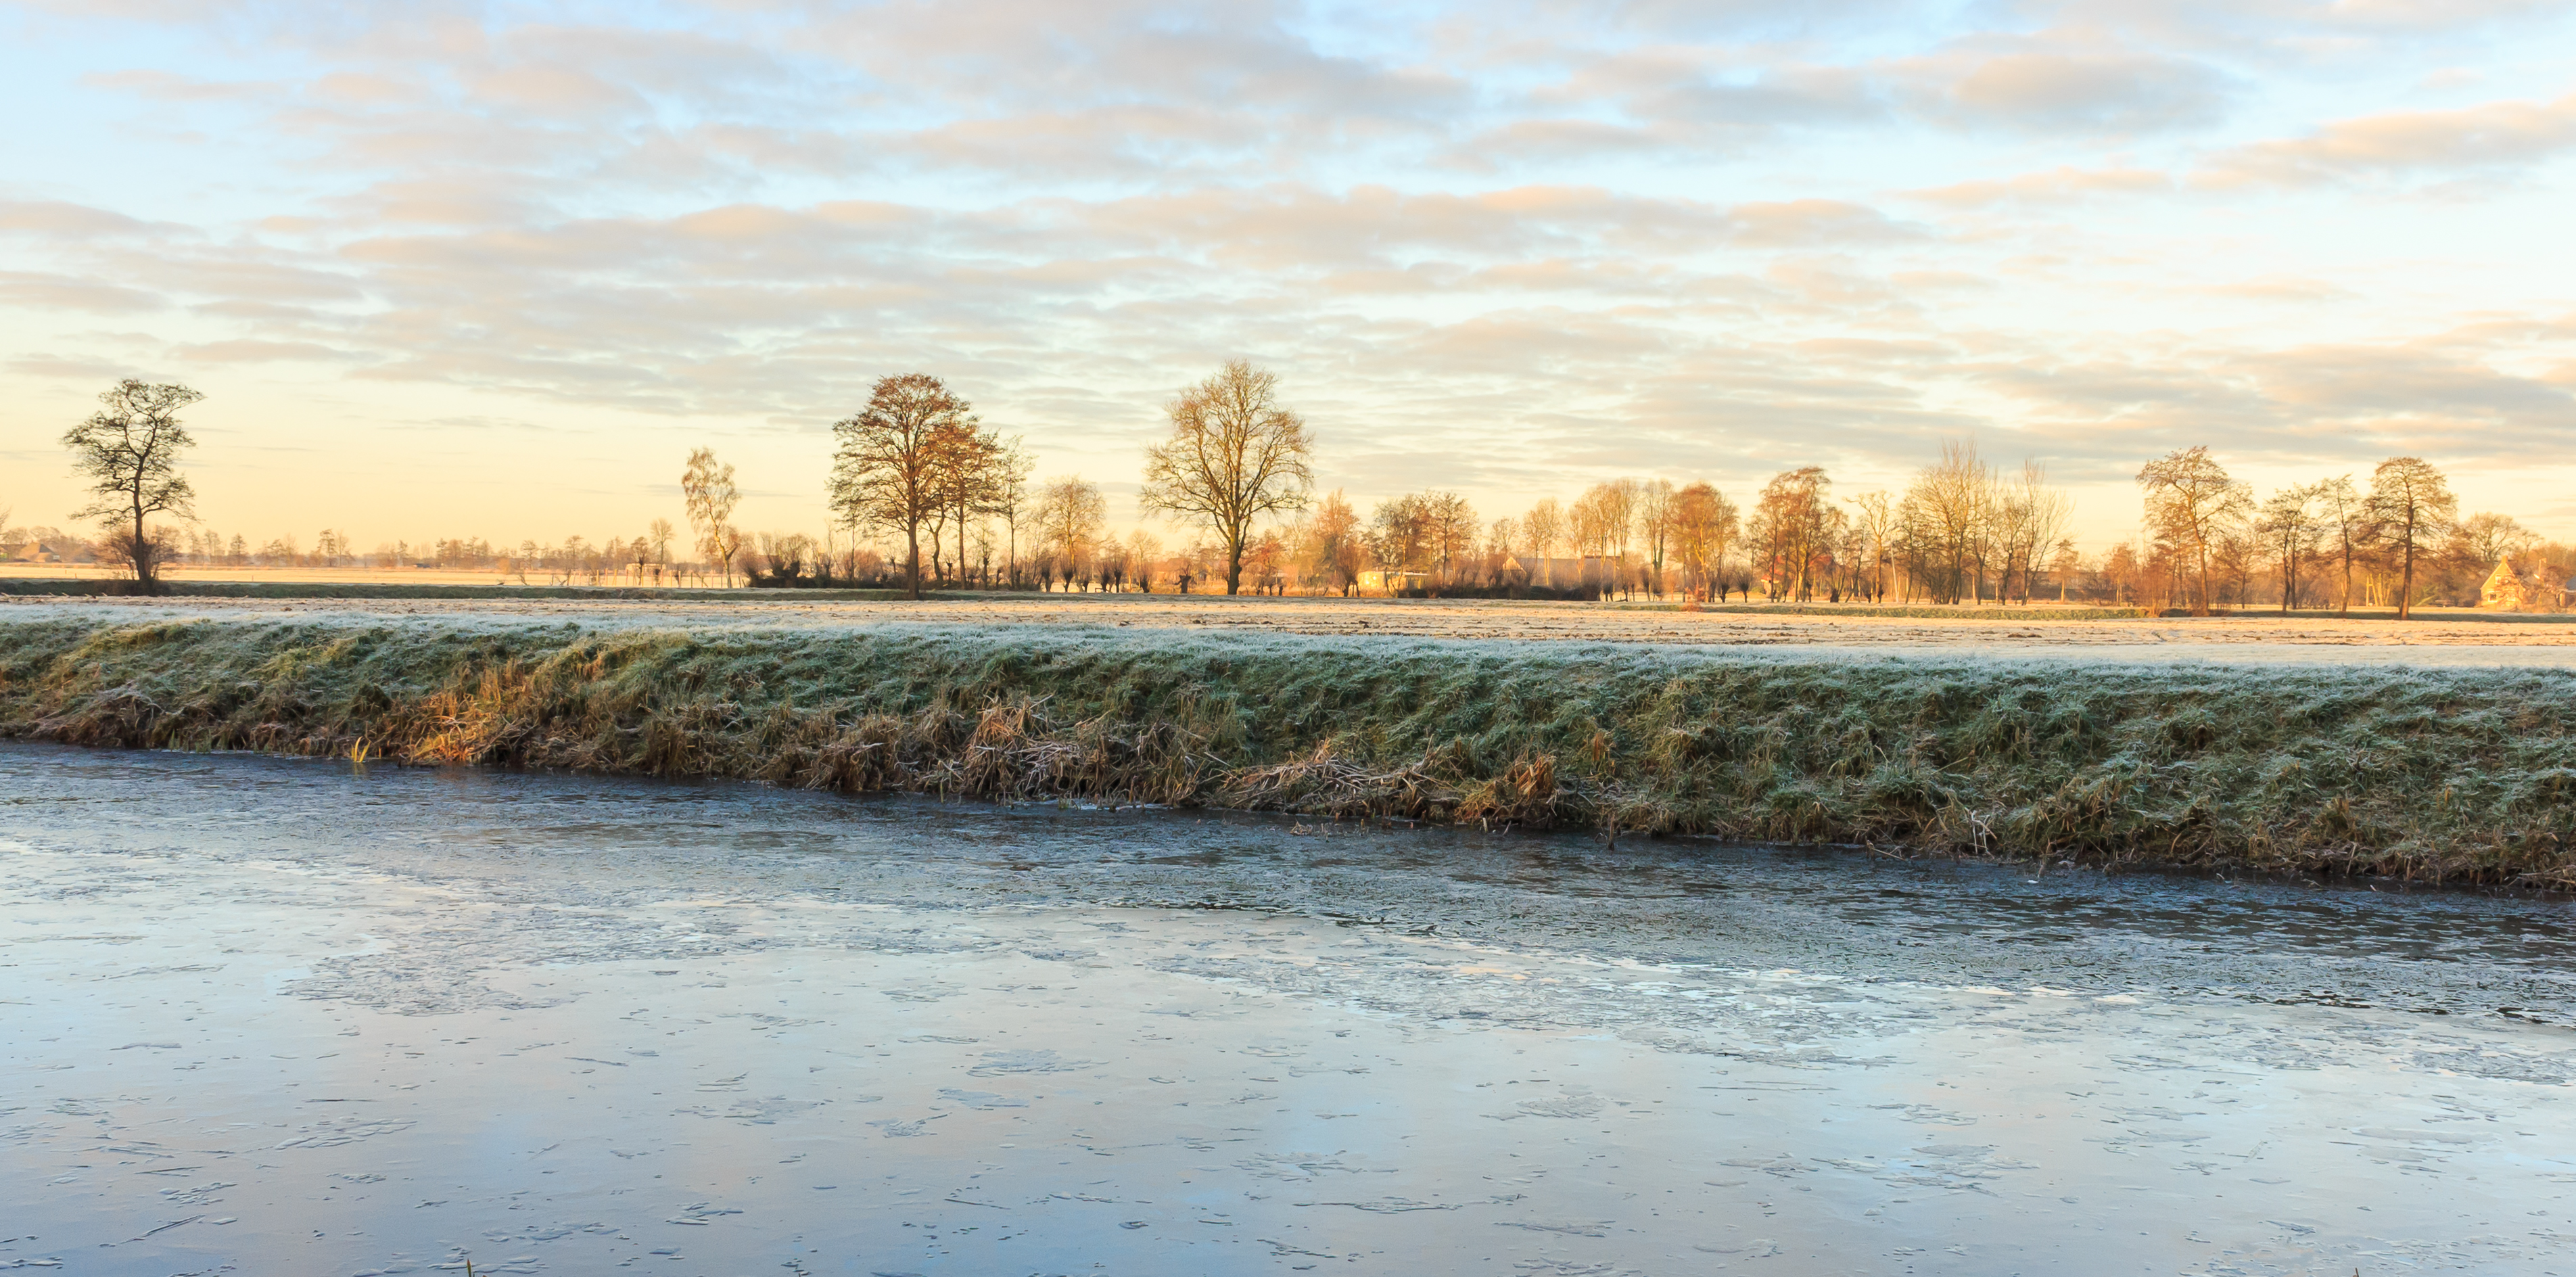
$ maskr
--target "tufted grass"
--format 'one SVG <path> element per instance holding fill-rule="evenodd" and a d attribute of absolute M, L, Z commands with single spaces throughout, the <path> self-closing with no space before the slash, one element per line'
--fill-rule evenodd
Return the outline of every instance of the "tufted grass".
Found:
<path fill-rule="evenodd" d="M 293 622 L 208 619 L 134 626 L 66 619 L 0 624 L 0 736 L 102 746 L 251 750 L 398 761 L 738 779 L 846 791 L 905 790 L 973 798 L 1226 806 L 1316 814 L 1862 844 L 1909 851 L 2529 886 L 2576 887 L 2576 674 L 2558 670 L 2250 668 L 1933 658 L 1752 657 L 1640 646 L 916 626 L 850 631 L 588 631 L 574 625 L 457 628 L 428 619 L 324 618 Z"/>

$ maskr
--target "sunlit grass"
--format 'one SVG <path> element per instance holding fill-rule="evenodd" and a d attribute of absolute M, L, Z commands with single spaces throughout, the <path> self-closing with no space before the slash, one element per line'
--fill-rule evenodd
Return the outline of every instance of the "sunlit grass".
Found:
<path fill-rule="evenodd" d="M 494 628 L 350 620 L 200 621 L 124 626 L 69 620 L 0 625 L 0 733 L 71 742 L 743 779 L 842 791 L 905 790 L 963 797 L 1232 806 L 1317 814 L 1852 843 L 1908 850 L 2576 886 L 2576 674 L 2553 670 L 2151 666 L 1962 658 L 1758 657 L 1641 646 L 917 626 L 826 632 L 587 631 L 572 625 Z"/>

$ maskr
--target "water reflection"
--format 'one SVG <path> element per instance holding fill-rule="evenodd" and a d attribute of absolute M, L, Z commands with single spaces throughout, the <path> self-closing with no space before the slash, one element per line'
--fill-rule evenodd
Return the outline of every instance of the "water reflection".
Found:
<path fill-rule="evenodd" d="M 0 939 L 2 1200 L 14 1204 L 0 1265 L 78 1261 L 84 1271 L 422 1271 L 475 1258 L 477 1271 L 1124 1272 L 1294 1271 L 1320 1264 L 1542 1272 L 1706 1272 L 1778 1259 L 1777 1271 L 2099 1271 L 2107 1245 L 2145 1271 L 2550 1270 L 2576 1178 L 2565 902 L 1889 860 L 1846 851 L 1327 826 L 1188 813 L 985 808 L 701 785 L 0 746 Z"/>

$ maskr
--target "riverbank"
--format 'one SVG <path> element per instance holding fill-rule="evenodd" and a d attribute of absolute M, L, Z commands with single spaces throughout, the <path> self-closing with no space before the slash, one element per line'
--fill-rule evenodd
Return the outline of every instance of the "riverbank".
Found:
<path fill-rule="evenodd" d="M 899 790 L 991 799 L 1199 805 L 1365 818 L 1862 844 L 1894 850 L 2526 886 L 2576 886 L 2576 673 L 2556 669 L 2244 668 L 1913 656 L 1897 659 L 1621 645 L 889 623 L 858 630 L 614 628 L 354 614 L 118 623 L 111 614 L 0 618 L 0 736 L 105 746 L 220 749 L 680 777 L 724 777 L 845 791 Z"/>

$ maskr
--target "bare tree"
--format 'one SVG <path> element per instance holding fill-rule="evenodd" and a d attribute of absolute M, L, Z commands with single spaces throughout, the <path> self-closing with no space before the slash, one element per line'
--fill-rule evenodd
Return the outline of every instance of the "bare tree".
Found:
<path fill-rule="evenodd" d="M 2349 616 L 2353 564 L 2378 538 L 2378 525 L 2368 499 L 2357 490 L 2347 474 L 2311 485 L 2324 533 L 2331 541 L 2340 559 L 2341 568 L 2340 615 Z"/>
<path fill-rule="evenodd" d="M 1518 520 L 1504 515 L 1488 525 L 1484 550 L 1484 574 L 1492 585 L 1503 586 L 1513 583 L 1513 565 L 1511 561 L 1520 533 Z M 1519 579 L 1520 584 L 1527 584 L 1525 572 Z"/>
<path fill-rule="evenodd" d="M 1613 558 L 1615 582 L 1624 592 L 1629 590 L 1632 579 L 1628 562 L 1632 540 L 1636 534 L 1643 486 L 1635 479 L 1622 479 L 1609 483 L 1596 485 L 1588 496 L 1597 496 L 1605 556 Z"/>
<path fill-rule="evenodd" d="M 941 512 L 955 528 L 959 579 L 963 581 L 968 560 L 967 536 L 973 522 L 998 511 L 1008 450 L 996 434 L 971 430 L 960 433 L 939 453 L 937 485 Z"/>
<path fill-rule="evenodd" d="M 1420 495 L 1408 494 L 1380 502 L 1373 511 L 1366 541 L 1391 595 L 1401 597 L 1405 576 L 1429 561 L 1432 517 L 1429 503 Z"/>
<path fill-rule="evenodd" d="M 1159 539 L 1141 527 L 1132 531 L 1127 546 L 1127 555 L 1133 580 L 1141 593 L 1151 593 L 1155 571 L 1163 553 L 1162 545 Z"/>
<path fill-rule="evenodd" d="M 2141 593 L 2141 580 L 2145 569 L 2132 546 L 2125 542 L 2114 546 L 2105 558 L 2102 573 L 2104 580 L 2111 586 L 2113 603 L 2145 600 L 2136 597 Z"/>
<path fill-rule="evenodd" d="M 1592 484 L 1566 512 L 1566 522 L 1578 553 L 1601 560 L 1609 577 L 1600 584 L 1607 588 L 1625 588 L 1631 583 L 1627 563 L 1630 545 L 1637 535 L 1643 485 L 1633 478 Z"/>
<path fill-rule="evenodd" d="M 921 529 L 950 507 L 956 454 L 972 447 L 978 437 L 970 405 L 928 374 L 915 373 L 884 377 L 875 383 L 868 406 L 833 426 L 838 442 L 829 488 L 830 505 L 846 527 L 871 526 L 902 533 L 906 541 L 908 586 L 913 599 L 922 598 Z"/>
<path fill-rule="evenodd" d="M 1020 582 L 1020 562 L 1018 552 L 1018 535 L 1021 523 L 1027 513 L 1029 497 L 1028 484 L 1035 467 L 1035 460 L 1028 451 L 1022 437 L 1014 436 L 1008 441 L 996 463 L 995 479 L 989 491 L 990 503 L 987 513 L 1002 519 L 1007 527 L 1006 570 L 1014 587 Z"/>
<path fill-rule="evenodd" d="M 1596 565 L 1607 564 L 1614 536 L 1611 526 L 1616 495 L 1607 484 L 1595 483 L 1567 508 L 1565 518 L 1565 536 L 1576 557 L 1591 561 L 1584 565 L 1584 586 L 1587 592 L 1599 590 L 1605 598 L 1608 583 L 1596 576 Z"/>
<path fill-rule="evenodd" d="M 1888 495 L 1882 491 L 1872 491 L 1849 499 L 1850 503 L 1860 511 L 1856 529 L 1861 535 L 1872 600 L 1883 599 L 1886 593 L 1885 578 L 1890 534 L 1896 517 Z"/>
<path fill-rule="evenodd" d="M 1219 539 L 1226 558 L 1227 594 L 1239 593 L 1243 558 L 1254 519 L 1304 508 L 1311 486 L 1311 440 L 1301 418 L 1276 403 L 1277 376 L 1238 358 L 1167 406 L 1173 433 L 1167 442 L 1148 448 L 1141 502 L 1147 512 L 1160 512 L 1208 527 Z"/>
<path fill-rule="evenodd" d="M 2398 611 L 2400 621 L 2411 617 L 2415 559 L 2446 531 L 2457 514 L 2457 502 L 2441 472 L 2418 457 L 2394 457 L 2383 462 L 2374 470 L 2370 504 L 2392 550 L 2398 554 L 2402 564 Z"/>
<path fill-rule="evenodd" d="M 2147 522 L 2180 551 L 2188 553 L 2197 571 L 2198 591 L 2193 614 L 2209 616 L 2212 604 L 2210 566 L 2211 554 L 2222 535 L 2233 530 L 2251 511 L 2250 487 L 2231 478 L 2203 445 L 2177 450 L 2144 466 L 2136 479 L 2145 493 Z"/>
<path fill-rule="evenodd" d="M 1529 510 L 1521 521 L 1523 535 L 1532 552 L 1541 562 L 1541 585 L 1553 588 L 1553 556 L 1566 531 L 1566 521 L 1560 504 L 1552 497 L 1540 501 Z"/>
<path fill-rule="evenodd" d="M 1430 492 L 1422 497 L 1423 538 L 1430 583 L 1435 586 L 1454 577 L 1459 566 L 1473 549 L 1478 529 L 1478 515 L 1462 495 L 1448 492 Z"/>
<path fill-rule="evenodd" d="M 1982 601 L 1983 540 L 1992 516 L 1995 482 L 1991 469 L 1979 460 L 1973 443 L 1944 441 L 1940 460 L 1919 472 L 1904 495 L 1898 519 L 1907 526 L 1913 574 L 1924 580 L 1935 602 L 1958 603 L 1965 592 Z"/>
<path fill-rule="evenodd" d="M 1674 495 L 1671 517 L 1674 552 L 1682 564 L 1686 588 L 1704 590 L 1717 582 L 1729 548 L 1738 531 L 1740 513 L 1732 502 L 1707 482 L 1697 482 L 1683 488 Z"/>
<path fill-rule="evenodd" d="M 1997 602 L 2009 603 L 2013 581 L 2020 581 L 2022 601 L 2027 605 L 2042 553 L 2062 533 L 2071 505 L 2063 494 L 2045 484 L 2045 468 L 2035 461 L 2026 461 L 2018 483 L 1996 482 L 1988 504 L 1988 522 L 1996 552 L 2001 555 Z"/>
<path fill-rule="evenodd" d="M 1337 489 L 1318 502 L 1305 530 L 1303 566 L 1315 579 L 1336 587 L 1346 598 L 1355 586 L 1368 551 L 1358 517 L 1342 492 Z"/>
<path fill-rule="evenodd" d="M 162 536 L 145 526 L 148 516 L 161 512 L 193 519 L 193 488 L 176 467 L 178 455 L 194 444 L 176 413 L 203 398 L 202 394 L 179 384 L 151 384 L 128 378 L 98 397 L 105 407 L 65 434 L 61 443 L 75 453 L 74 470 L 90 480 L 94 500 L 74 513 L 75 518 L 100 518 L 111 522 L 108 549 L 128 564 L 142 593 L 160 593 L 159 569 L 169 550 Z"/>
<path fill-rule="evenodd" d="M 2511 557 L 2524 553 L 2540 543 L 2540 537 L 2509 516 L 2490 512 L 2479 512 L 2459 521 L 2452 529 L 2458 554 L 2466 566 L 2483 575 Z M 5 520 L 5 513 L 0 511 L 0 520 Z"/>
<path fill-rule="evenodd" d="M 2031 603 L 2032 577 L 2041 569 L 2042 555 L 2063 536 L 2073 516 L 2073 501 L 2064 490 L 2047 485 L 2045 466 L 2034 460 L 2025 460 L 2019 485 L 2007 494 L 2006 503 L 2014 508 L 2018 536 L 2010 551 L 2022 579 L 2022 600 L 2025 605 Z"/>
<path fill-rule="evenodd" d="M 2316 550 L 2324 529 L 2316 513 L 2317 488 L 2305 485 L 2293 485 L 2280 490 L 2264 502 L 2257 514 L 2255 528 L 2276 560 L 2282 578 L 2282 613 L 2292 611 L 2302 579 L 2302 565 Z"/>
<path fill-rule="evenodd" d="M 1813 593 L 1813 570 L 1817 559 L 1828 552 L 1846 519 L 1829 501 L 1830 481 L 1822 467 L 1809 466 L 1775 475 L 1761 494 L 1747 534 L 1762 558 L 1772 597 L 1806 599 Z"/>
<path fill-rule="evenodd" d="M 2060 538 L 2056 543 L 2048 568 L 2055 577 L 2060 588 L 2060 604 L 2067 602 L 2071 580 L 2081 568 L 2082 559 L 2071 539 Z"/>
<path fill-rule="evenodd" d="M 1645 542 L 1648 561 L 1652 574 L 1649 587 L 1650 593 L 1660 594 L 1664 567 L 1669 547 L 1672 512 L 1675 489 L 1670 480 L 1656 479 L 1642 483 L 1639 489 L 1638 514 L 1640 533 Z"/>
<path fill-rule="evenodd" d="M 1064 581 L 1070 582 L 1089 565 L 1106 532 L 1107 504 L 1099 489 L 1076 475 L 1052 481 L 1043 486 L 1033 517 L 1037 532 Z"/>
<path fill-rule="evenodd" d="M 698 545 L 710 560 L 722 566 L 726 586 L 731 587 L 731 568 L 743 536 L 728 520 L 740 497 L 732 464 L 718 462 L 711 448 L 700 447 L 691 453 L 681 481 L 686 516 L 698 538 Z"/>
<path fill-rule="evenodd" d="M 1275 594 L 1283 591 L 1288 557 L 1287 548 L 1277 528 L 1267 530 L 1244 556 L 1245 570 L 1252 580 L 1255 594 Z"/>

